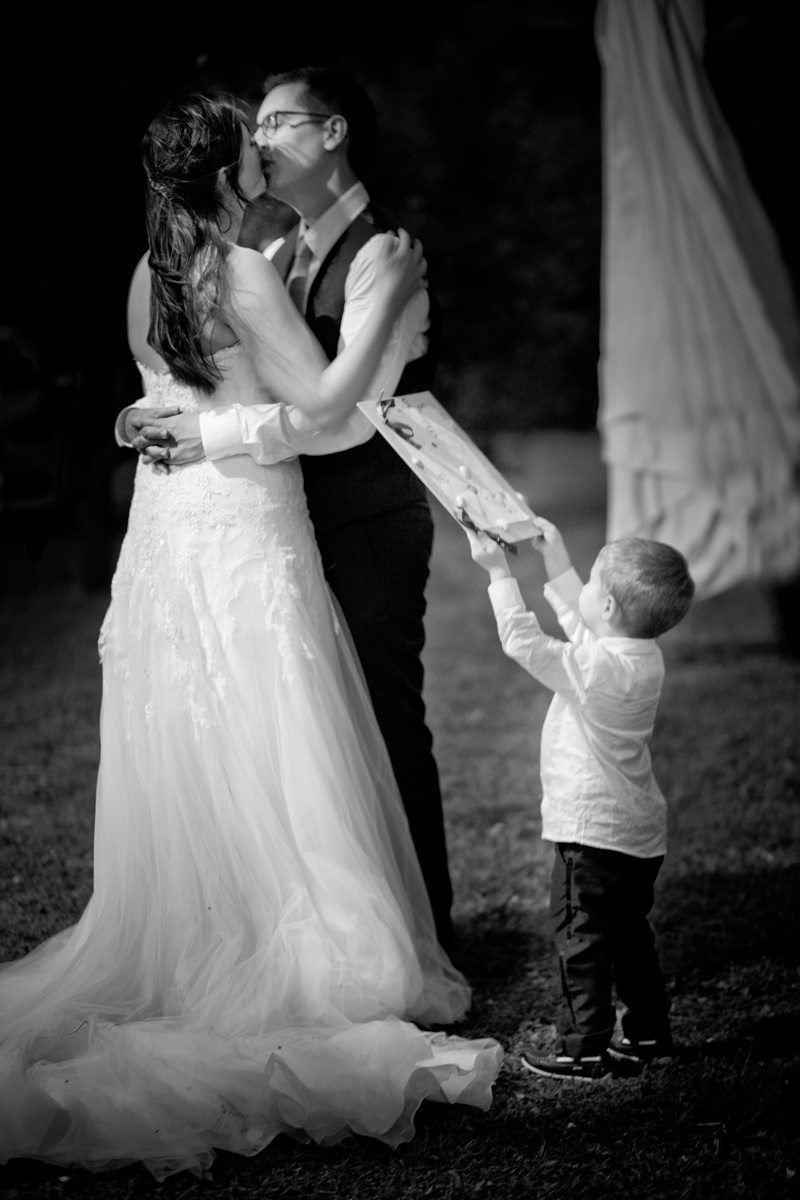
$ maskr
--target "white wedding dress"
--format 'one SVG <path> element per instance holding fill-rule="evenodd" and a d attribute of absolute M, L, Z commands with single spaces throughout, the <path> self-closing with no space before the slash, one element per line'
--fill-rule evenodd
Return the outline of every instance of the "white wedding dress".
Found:
<path fill-rule="evenodd" d="M 469 1006 L 469 987 L 436 944 L 431 914 L 394 781 L 359 671 L 327 590 L 306 509 L 299 463 L 294 459 L 263 468 L 245 456 L 175 468 L 165 476 L 140 463 L 125 537 L 100 638 L 103 690 L 92 897 L 78 923 L 0 971 L 0 1162 L 19 1156 L 101 1170 L 141 1160 L 158 1179 L 185 1168 L 202 1175 L 219 1149 L 256 1154 L 280 1132 L 325 1144 L 358 1132 L 395 1145 L 413 1136 L 413 1115 L 423 1098 L 488 1107 L 503 1051 L 493 1039 L 470 1041 L 418 1028 L 457 1020 Z M 236 346 L 218 357 L 225 380 L 211 401 L 143 367 L 148 403 L 197 407 L 259 399 L 247 358 Z"/>

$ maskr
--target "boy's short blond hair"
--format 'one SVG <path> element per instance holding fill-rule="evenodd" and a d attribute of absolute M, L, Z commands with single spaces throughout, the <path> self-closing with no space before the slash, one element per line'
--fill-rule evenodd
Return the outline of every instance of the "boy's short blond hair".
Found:
<path fill-rule="evenodd" d="M 597 558 L 600 577 L 604 586 L 617 603 L 619 629 L 627 637 L 656 638 L 677 624 L 687 613 L 696 589 L 684 556 L 672 546 L 657 541 L 635 537 L 617 540 L 604 546 Z"/>

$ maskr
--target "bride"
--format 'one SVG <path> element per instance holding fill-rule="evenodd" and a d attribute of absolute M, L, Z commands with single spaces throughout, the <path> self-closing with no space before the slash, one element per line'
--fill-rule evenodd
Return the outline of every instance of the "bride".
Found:
<path fill-rule="evenodd" d="M 92 898 L 78 922 L 0 972 L 0 1162 L 20 1156 L 102 1170 L 141 1160 L 158 1179 L 186 1168 L 202 1175 L 219 1149 L 255 1155 L 279 1133 L 327 1144 L 357 1132 L 395 1145 L 413 1136 L 413 1114 L 423 1099 L 487 1106 L 503 1052 L 493 1039 L 470 1041 L 419 1028 L 458 1020 L 469 1006 L 469 988 L 440 947 L 400 801 L 363 682 L 324 580 L 307 513 L 296 454 L 335 448 L 342 422 L 371 379 L 394 321 L 423 280 L 424 260 L 403 232 L 382 250 L 374 311 L 359 338 L 330 365 L 298 315 L 272 266 L 259 253 L 234 246 L 245 203 L 264 189 L 260 161 L 239 108 L 230 101 L 197 96 L 168 107 L 153 121 L 145 139 L 152 298 L 150 327 L 137 308 L 143 268 L 132 284 L 131 335 L 149 403 L 207 411 L 221 404 L 276 401 L 273 465 L 259 466 L 246 456 L 161 470 L 140 461 L 125 537 L 100 638 L 103 684 Z"/>

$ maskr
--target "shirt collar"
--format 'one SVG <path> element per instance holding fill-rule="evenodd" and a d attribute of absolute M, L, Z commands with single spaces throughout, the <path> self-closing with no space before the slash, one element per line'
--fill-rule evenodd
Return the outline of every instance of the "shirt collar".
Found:
<path fill-rule="evenodd" d="M 362 213 L 369 203 L 369 196 L 363 184 L 359 181 L 344 193 L 309 227 L 302 218 L 298 230 L 298 237 L 304 237 L 316 260 L 321 263 L 351 223 Z"/>

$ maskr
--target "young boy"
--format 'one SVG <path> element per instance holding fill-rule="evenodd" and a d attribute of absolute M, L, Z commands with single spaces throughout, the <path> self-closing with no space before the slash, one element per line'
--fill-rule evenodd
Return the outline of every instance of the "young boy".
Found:
<path fill-rule="evenodd" d="M 489 592 L 504 652 L 555 693 L 541 734 L 542 838 L 556 843 L 550 904 L 564 1000 L 559 1025 L 562 1052 L 544 1058 L 523 1057 L 523 1064 L 534 1073 L 557 1078 L 600 1079 L 618 1070 L 634 1071 L 672 1051 L 668 998 L 647 916 L 653 904 L 653 886 L 666 849 L 666 803 L 651 773 L 649 745 L 664 675 L 663 657 L 654 639 L 678 623 L 689 608 L 695 589 L 684 556 L 664 543 L 635 538 L 610 543 L 601 550 L 584 586 L 574 570 L 558 529 L 537 516 L 543 534 L 531 544 L 542 554 L 549 582 L 543 590 L 569 640 L 545 636 L 534 614 L 526 610 L 502 549 L 485 534 L 469 533 L 473 559 L 490 574 Z M 614 1035 L 615 1015 L 611 982 L 624 1009 L 621 1035 Z"/>

